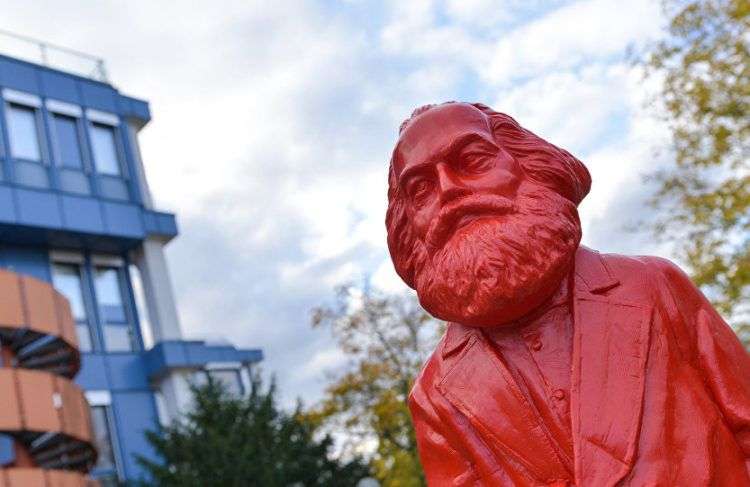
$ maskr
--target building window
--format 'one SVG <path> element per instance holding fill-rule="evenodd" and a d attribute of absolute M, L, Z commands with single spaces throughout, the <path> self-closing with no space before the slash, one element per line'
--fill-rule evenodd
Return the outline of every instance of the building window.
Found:
<path fill-rule="evenodd" d="M 119 160 L 114 127 L 102 123 L 92 122 L 90 131 L 92 148 L 96 171 L 101 174 L 113 176 L 121 176 L 121 169 Z"/>
<path fill-rule="evenodd" d="M 153 347 L 154 343 L 153 331 L 148 310 L 146 294 L 142 277 L 140 271 L 137 266 L 132 264 L 128 267 L 130 282 L 132 287 L 138 320 L 140 327 L 141 337 L 145 349 L 149 349 Z"/>
<path fill-rule="evenodd" d="M 92 338 L 84 300 L 81 275 L 81 268 L 79 264 L 65 263 L 53 263 L 52 270 L 53 284 L 56 289 L 67 298 L 70 303 L 73 316 L 76 322 L 76 327 L 80 351 L 85 352 L 89 352 L 93 350 Z"/>
<path fill-rule="evenodd" d="M 11 149 L 11 153 L 14 158 L 35 161 L 41 161 L 41 154 L 39 140 L 39 133 L 36 109 L 29 107 L 13 103 L 9 103 L 7 108 L 8 114 L 8 125 Z"/>
<path fill-rule="evenodd" d="M 93 432 L 94 436 L 94 443 L 98 453 L 97 462 L 94 468 L 104 470 L 114 470 L 116 466 L 114 457 L 114 453 L 109 423 L 109 406 L 97 405 L 90 408 Z"/>
<path fill-rule="evenodd" d="M 80 350 L 84 352 L 103 350 L 107 352 L 129 352 L 134 350 L 139 342 L 133 329 L 136 313 L 129 291 L 127 269 L 122 259 L 117 256 L 95 255 L 87 259 L 80 253 L 64 251 L 52 251 L 50 255 L 53 284 L 70 302 L 77 326 Z"/>
<path fill-rule="evenodd" d="M 124 352 L 133 350 L 133 340 L 131 328 L 125 307 L 122 268 L 106 266 L 95 266 L 94 271 L 94 281 L 97 301 L 101 317 L 105 350 L 111 352 Z"/>
<path fill-rule="evenodd" d="M 159 424 L 164 427 L 169 425 L 169 417 L 168 410 L 165 399 L 163 393 L 159 390 L 155 390 L 153 393 Z"/>
<path fill-rule="evenodd" d="M 195 373 L 194 378 L 195 383 L 200 386 L 206 384 L 209 377 L 215 382 L 221 384 L 231 395 L 238 396 L 243 395 L 244 389 L 243 387 L 239 369 L 235 368 L 229 368 L 225 369 L 214 369 L 202 370 Z"/>
<path fill-rule="evenodd" d="M 56 147 L 57 164 L 65 168 L 83 170 L 83 164 L 78 123 L 77 118 L 70 116 L 59 114 L 53 114 L 53 122 Z"/>
<path fill-rule="evenodd" d="M 114 487 L 121 485 L 119 481 L 121 474 L 118 463 L 119 454 L 118 453 L 111 406 L 112 401 L 110 392 L 105 390 L 90 390 L 85 393 L 89 405 L 94 445 L 98 453 L 97 462 L 92 469 L 91 476 L 97 480 L 102 487 Z"/>

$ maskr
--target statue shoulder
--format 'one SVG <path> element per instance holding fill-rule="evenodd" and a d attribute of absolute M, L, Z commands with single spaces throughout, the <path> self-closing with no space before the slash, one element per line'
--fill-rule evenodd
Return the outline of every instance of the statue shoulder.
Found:
<path fill-rule="evenodd" d="M 601 258 L 611 274 L 621 285 L 614 289 L 612 293 L 628 295 L 635 297 L 640 296 L 641 299 L 657 299 L 663 302 L 666 296 L 674 293 L 676 289 L 693 291 L 695 287 L 691 280 L 679 266 L 666 258 L 656 256 L 642 255 L 601 254 Z"/>
<path fill-rule="evenodd" d="M 652 277 L 674 279 L 689 279 L 677 264 L 665 258 L 657 256 L 643 255 L 601 254 L 602 259 L 615 276 L 620 279 L 640 274 Z"/>

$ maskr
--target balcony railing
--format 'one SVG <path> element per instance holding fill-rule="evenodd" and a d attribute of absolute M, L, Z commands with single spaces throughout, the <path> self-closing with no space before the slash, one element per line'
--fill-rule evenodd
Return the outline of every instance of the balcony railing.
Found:
<path fill-rule="evenodd" d="M 53 44 L 27 36 L 0 29 L 0 53 L 46 66 L 51 68 L 69 72 L 101 82 L 108 82 L 105 64 L 103 59 L 77 50 Z"/>

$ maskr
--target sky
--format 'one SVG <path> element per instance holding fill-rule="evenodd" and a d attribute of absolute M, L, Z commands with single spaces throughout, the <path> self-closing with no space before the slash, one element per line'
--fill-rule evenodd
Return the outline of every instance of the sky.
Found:
<path fill-rule="evenodd" d="M 646 106 L 646 95 L 654 90 L 625 54 L 659 37 L 662 25 L 658 0 L 430 0 L 388 1 L 331 0 L 235 1 L 66 1 L 2 0 L 1 28 L 104 57 L 112 83 L 124 93 L 150 101 L 153 120 L 140 134 L 141 150 L 157 208 L 177 213 L 181 234 L 166 248 L 184 333 L 191 338 L 227 339 L 239 346 L 264 349 L 263 371 L 276 375 L 285 405 L 300 397 L 309 405 L 320 398 L 329 374 L 342 370 L 347 361 L 326 331 L 309 327 L 310 309 L 332 301 L 337 284 L 368 282 L 389 292 L 405 292 L 388 258 L 384 224 L 388 160 L 401 122 L 418 106 L 450 100 L 477 101 L 509 114 L 535 133 L 575 154 L 592 172 L 593 190 L 580 207 L 585 244 L 606 252 L 666 254 L 640 229 L 650 188 L 642 177 L 663 162 L 654 149 L 666 141 L 665 129 Z"/>

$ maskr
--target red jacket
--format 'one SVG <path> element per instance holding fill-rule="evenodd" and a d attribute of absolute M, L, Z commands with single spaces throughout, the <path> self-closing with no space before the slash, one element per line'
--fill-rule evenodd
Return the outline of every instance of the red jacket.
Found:
<path fill-rule="evenodd" d="M 575 485 L 579 487 L 634 486 L 750 486 L 747 461 L 750 454 L 750 358 L 736 336 L 684 273 L 671 263 L 660 258 L 602 255 L 582 247 L 576 255 L 573 301 L 574 327 L 570 407 L 575 459 Z M 530 486 L 561 485 L 568 474 L 553 452 L 542 426 L 504 364 L 480 330 L 452 323 L 413 387 L 410 398 L 420 455 L 430 486 Z"/>

